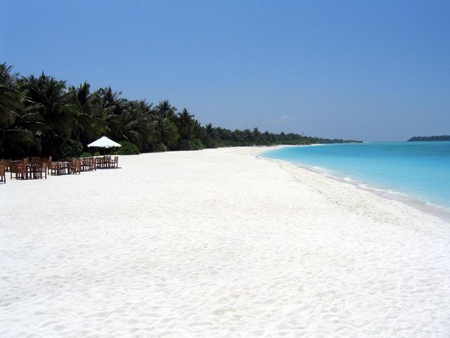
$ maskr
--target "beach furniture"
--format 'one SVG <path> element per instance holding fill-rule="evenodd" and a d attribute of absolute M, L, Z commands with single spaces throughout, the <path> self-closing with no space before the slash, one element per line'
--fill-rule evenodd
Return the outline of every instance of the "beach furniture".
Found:
<path fill-rule="evenodd" d="M 89 144 L 88 143 L 88 147 L 93 147 L 104 148 L 105 151 L 107 147 L 108 148 L 121 147 L 121 145 L 112 140 L 105 136 L 102 136 L 101 138 Z"/>
<path fill-rule="evenodd" d="M 31 163 L 34 164 L 38 164 L 42 162 L 41 158 L 39 157 L 31 157 Z"/>
<path fill-rule="evenodd" d="M 105 169 L 118 168 L 118 163 L 119 157 L 117 156 L 101 156 L 95 158 L 96 166 L 97 169 Z"/>
<path fill-rule="evenodd" d="M 11 161 L 10 168 L 10 178 L 25 180 L 32 179 L 40 179 L 47 178 L 47 165 L 45 161 L 41 160 L 32 162 L 27 158 L 17 161 Z"/>
<path fill-rule="evenodd" d="M 81 163 L 80 159 L 76 158 L 77 159 L 71 159 L 73 160 L 69 161 L 69 170 L 68 168 L 69 174 L 80 174 L 81 172 Z"/>
<path fill-rule="evenodd" d="M 107 167 L 110 168 L 118 168 L 118 161 L 119 157 L 117 156 L 112 156 L 112 157 L 110 156 L 107 161 Z"/>
<path fill-rule="evenodd" d="M 2 160 L 4 161 L 5 169 L 6 172 L 10 172 L 10 170 L 11 160 L 9 159 L 4 159 L 6 160 Z"/>
<path fill-rule="evenodd" d="M 49 161 L 48 164 L 48 168 L 49 174 L 53 176 L 56 175 L 56 176 L 72 174 L 80 174 L 82 170 L 82 163 L 80 159 L 76 158 L 65 161 Z"/>
<path fill-rule="evenodd" d="M 39 161 L 35 161 L 35 163 L 32 162 L 27 164 L 26 167 L 27 175 L 27 179 L 43 179 L 43 178 L 47 179 L 47 163 L 39 158 Z"/>
<path fill-rule="evenodd" d="M 102 157 L 97 157 L 95 158 L 96 166 L 97 169 L 105 169 L 106 167 L 106 157 L 104 156 L 100 156 Z"/>
<path fill-rule="evenodd" d="M 48 171 L 47 161 L 42 159 L 40 163 L 39 162 L 40 168 L 40 173 L 41 179 L 43 178 L 47 179 Z"/>
<path fill-rule="evenodd" d="M 59 169 L 59 162 L 54 162 L 50 160 L 48 163 L 49 176 L 50 175 L 58 175 Z"/>
<path fill-rule="evenodd" d="M 115 156 L 114 161 L 114 166 L 112 167 L 117 168 L 118 168 L 118 166 L 119 156 Z"/>
<path fill-rule="evenodd" d="M 69 162 L 65 161 L 53 161 L 49 162 L 49 174 L 53 176 L 54 175 L 58 175 L 56 176 L 69 174 Z"/>
<path fill-rule="evenodd" d="M 10 179 L 14 179 L 12 178 L 19 179 L 27 179 L 27 172 L 26 163 L 23 163 L 25 162 L 20 160 L 18 161 L 11 161 L 10 172 Z"/>
<path fill-rule="evenodd" d="M 6 172 L 4 160 L 1 160 L 0 163 L 0 182 L 2 183 L 6 183 L 6 176 L 5 174 Z"/>
<path fill-rule="evenodd" d="M 81 171 L 91 171 L 96 170 L 95 165 L 95 159 L 92 157 L 85 157 L 87 158 L 82 158 L 80 159 L 81 165 Z"/>

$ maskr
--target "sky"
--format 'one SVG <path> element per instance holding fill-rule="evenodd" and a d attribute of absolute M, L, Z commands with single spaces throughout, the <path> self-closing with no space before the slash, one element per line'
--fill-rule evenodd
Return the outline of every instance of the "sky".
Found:
<path fill-rule="evenodd" d="M 203 125 L 209 124 L 233 130 L 257 128 L 261 131 L 295 133 L 326 138 L 353 139 L 365 141 L 404 141 L 413 136 L 450 135 L 450 1 L 425 0 L 421 1 L 373 0 L 308 1 L 304 0 L 154 0 L 82 0 L 72 1 L 50 0 L 0 0 L 0 63 L 4 62 L 22 76 L 46 74 L 76 86 L 87 81 L 93 90 L 109 86 L 129 100 L 142 99 L 154 104 L 166 99 L 179 110 L 186 108 Z"/>

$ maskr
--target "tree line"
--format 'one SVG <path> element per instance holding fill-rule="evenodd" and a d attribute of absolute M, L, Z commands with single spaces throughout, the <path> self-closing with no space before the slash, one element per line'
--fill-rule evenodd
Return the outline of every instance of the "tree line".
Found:
<path fill-rule="evenodd" d="M 77 87 L 43 73 L 37 77 L 33 75 L 25 77 L 13 72 L 12 67 L 3 62 L 0 66 L 0 158 L 18 158 L 28 156 L 52 156 L 56 159 L 80 156 L 84 152 L 88 152 L 87 144 L 104 135 L 122 144 L 120 151 L 124 153 L 155 152 L 170 150 L 196 150 L 228 146 L 244 146 L 259 145 L 333 143 L 350 142 L 350 141 L 325 139 L 295 134 L 260 132 L 258 128 L 232 131 L 221 127 L 214 127 L 210 124 L 202 125 L 185 107 L 179 112 L 167 99 L 155 105 L 144 100 L 131 100 L 121 97 L 121 92 L 114 91 L 110 86 L 93 91 L 87 81 Z"/>
<path fill-rule="evenodd" d="M 442 135 L 440 136 L 415 136 L 409 139 L 408 142 L 421 141 L 450 141 L 450 135 Z"/>

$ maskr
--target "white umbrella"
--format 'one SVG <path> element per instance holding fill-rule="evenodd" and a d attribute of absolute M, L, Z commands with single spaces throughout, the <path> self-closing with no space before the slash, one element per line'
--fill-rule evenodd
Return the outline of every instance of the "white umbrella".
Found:
<path fill-rule="evenodd" d="M 113 141 L 105 136 L 104 136 L 99 139 L 89 144 L 88 143 L 88 147 L 99 147 L 104 148 L 104 154 L 106 150 L 106 148 L 118 147 L 120 147 L 122 146 L 118 143 L 114 141 Z"/>
<path fill-rule="evenodd" d="M 122 146 L 118 143 L 113 141 L 105 136 L 104 136 L 99 139 L 89 144 L 88 143 L 88 147 L 100 147 L 105 148 L 120 147 Z"/>

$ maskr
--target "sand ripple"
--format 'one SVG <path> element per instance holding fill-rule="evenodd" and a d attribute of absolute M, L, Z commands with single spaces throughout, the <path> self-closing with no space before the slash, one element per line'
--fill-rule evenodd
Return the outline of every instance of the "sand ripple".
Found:
<path fill-rule="evenodd" d="M 450 247 L 449 224 L 394 201 L 387 200 L 343 183 L 336 182 L 306 171 L 258 159 L 247 155 L 249 150 L 237 148 L 197 152 L 183 152 L 123 157 L 121 170 L 102 171 L 70 177 L 51 177 L 46 181 L 26 182 L 10 181 L 0 188 L 0 200 L 3 210 L 0 216 L 0 337 L 450 337 Z"/>

